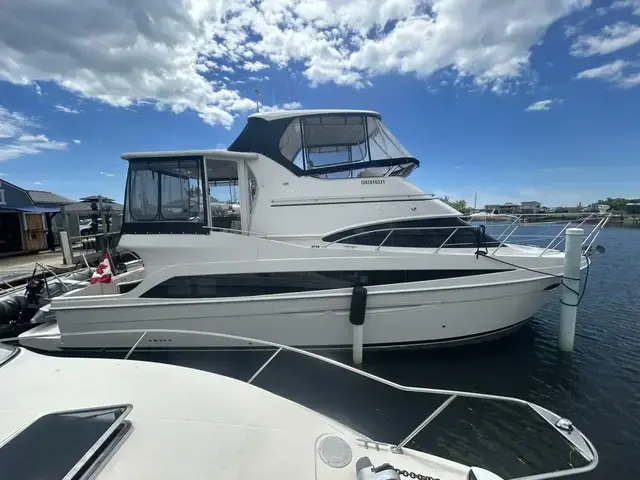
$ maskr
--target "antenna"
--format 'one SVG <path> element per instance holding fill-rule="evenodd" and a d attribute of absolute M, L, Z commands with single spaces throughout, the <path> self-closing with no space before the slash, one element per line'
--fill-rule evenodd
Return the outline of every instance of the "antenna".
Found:
<path fill-rule="evenodd" d="M 256 96 L 256 112 L 259 113 L 260 111 L 260 97 L 261 93 L 260 90 L 256 89 L 254 89 L 254 92 Z"/>

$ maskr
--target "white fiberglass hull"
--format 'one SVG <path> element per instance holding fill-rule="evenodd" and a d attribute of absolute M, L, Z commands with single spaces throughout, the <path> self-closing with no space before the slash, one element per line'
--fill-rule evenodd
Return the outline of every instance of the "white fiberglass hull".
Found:
<path fill-rule="evenodd" d="M 193 299 L 113 298 L 103 304 L 96 303 L 91 306 L 59 309 L 55 313 L 63 335 L 58 337 L 38 338 L 37 330 L 20 335 L 20 344 L 41 350 L 68 349 L 128 349 L 140 339 L 140 332 L 86 335 L 80 333 L 111 330 L 172 329 L 221 333 L 254 338 L 307 348 L 338 348 L 351 346 L 353 330 L 349 320 L 351 288 L 329 291 L 219 299 Z M 558 283 L 555 278 L 535 276 L 508 282 L 487 282 L 486 277 L 498 278 L 504 274 L 480 275 L 475 280 L 485 277 L 485 282 L 471 285 L 433 288 L 430 282 L 418 282 L 372 287 L 368 293 L 364 332 L 365 348 L 387 348 L 478 341 L 507 333 L 535 314 L 549 299 L 553 293 L 546 289 Z M 251 346 L 245 343 L 200 335 L 149 332 L 137 348 L 234 348 Z"/>

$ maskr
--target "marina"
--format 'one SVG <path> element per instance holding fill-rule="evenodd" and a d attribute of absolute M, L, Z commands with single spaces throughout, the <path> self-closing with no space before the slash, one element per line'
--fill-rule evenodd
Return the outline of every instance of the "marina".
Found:
<path fill-rule="evenodd" d="M 482 392 L 527 399 L 569 418 L 592 440 L 601 458 L 596 470 L 575 478 L 599 480 L 635 478 L 640 472 L 634 458 L 639 449 L 640 409 L 640 341 L 637 334 L 640 304 L 636 284 L 640 267 L 637 250 L 640 239 L 640 229 L 609 227 L 603 230 L 599 241 L 607 246 L 606 261 L 594 262 L 592 275 L 578 315 L 576 345 L 572 354 L 558 352 L 557 340 L 560 303 L 554 299 L 537 313 L 526 326 L 507 338 L 482 344 L 437 350 L 401 350 L 366 353 L 362 369 L 403 385 Z M 536 436 L 542 429 L 510 409 L 468 404 L 456 401 L 424 432 L 411 443 L 412 447 L 457 461 L 467 461 L 490 469 L 505 478 L 529 475 L 553 465 L 560 470 L 575 462 L 576 458 L 545 437 Z M 397 443 L 417 424 L 424 419 L 426 404 L 411 395 L 381 390 L 371 383 L 339 375 L 281 353 L 256 379 L 254 384 L 329 416 L 371 437 Z M 270 356 L 272 352 L 194 352 L 165 350 L 160 352 L 134 351 L 130 358 L 172 364 L 229 375 L 246 382 Z M 84 352 L 66 355 L 123 358 L 126 352 L 94 354 Z M 329 357 L 347 364 L 351 362 L 351 353 L 325 352 Z M 506 418 L 513 423 L 509 428 L 501 424 Z"/>
<path fill-rule="evenodd" d="M 131 153 L 122 155 L 130 164 L 120 233 L 94 232 L 96 248 L 120 240 L 96 269 L 92 268 L 101 254 L 81 255 L 84 265 L 78 263 L 71 241 L 91 237 L 80 229 L 81 237 L 60 236 L 65 260 L 58 267 L 35 261 L 30 278 L 24 263 L 5 271 L 25 287 L 5 284 L 3 317 L 19 312 L 8 324 L 20 346 L 57 357 L 86 357 L 135 359 L 190 367 L 247 381 L 343 423 L 337 429 L 354 429 L 357 435 L 346 443 L 366 450 L 374 444 L 378 462 L 357 458 L 357 479 L 396 479 L 405 470 L 431 478 L 489 480 L 513 478 L 536 480 L 583 473 L 598 479 L 596 448 L 571 421 L 526 398 L 539 393 L 534 388 L 501 397 L 490 394 L 512 385 L 491 383 L 512 368 L 528 364 L 523 360 L 551 348 L 557 364 L 570 364 L 583 348 L 581 306 L 610 264 L 609 255 L 627 255 L 630 246 L 604 242 L 610 232 L 639 232 L 608 226 L 612 216 L 604 211 L 570 215 L 509 213 L 466 216 L 405 180 L 419 164 L 384 127 L 376 112 L 318 110 L 254 115 L 229 149 Z M 444 395 L 444 401 L 400 439 L 397 432 L 422 409 L 413 399 L 398 413 L 395 397 L 414 393 Z M 348 381 L 308 361 L 317 360 L 375 382 Z M 418 463 L 379 469 L 410 446 Z M 544 432 L 545 424 L 571 444 L 568 450 Z M 229 188 L 228 204 L 213 199 L 212 190 Z M 392 394 L 379 392 L 380 384 L 398 390 Z M 519 433 L 535 438 L 516 444 Z M 459 389 L 468 378 L 479 383 Z M 440 424 L 430 436 L 424 427 Z M 466 406 L 469 399 L 481 400 L 477 406 Z M 520 370 L 526 380 L 533 370 Z M 543 336 L 545 346 L 533 345 Z M 491 364 L 503 356 L 504 364 Z M 498 402 L 484 407 L 483 400 Z"/>

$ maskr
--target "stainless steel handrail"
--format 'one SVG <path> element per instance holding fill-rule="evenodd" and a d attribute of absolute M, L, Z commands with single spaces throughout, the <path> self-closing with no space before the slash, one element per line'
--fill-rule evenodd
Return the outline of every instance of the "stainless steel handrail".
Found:
<path fill-rule="evenodd" d="M 545 251 L 549 248 L 554 248 L 554 249 L 561 244 L 564 240 L 564 238 L 560 238 L 554 245 L 555 238 L 545 249 Z M 585 222 L 593 218 L 594 214 L 592 213 L 580 222 L 575 228 L 579 228 L 583 226 Z M 565 228 L 561 231 L 559 235 L 565 231 L 573 222 L 574 221 L 570 221 Z M 598 226 L 597 225 L 594 229 L 598 228 Z M 592 233 L 590 232 L 589 236 Z M 543 252 L 540 256 L 542 256 Z M 598 224 L 599 225 L 600 221 Z"/>
<path fill-rule="evenodd" d="M 236 229 L 220 227 L 206 226 L 206 225 L 201 228 L 204 228 L 210 230 L 218 231 L 227 233 L 231 233 L 248 236 L 252 236 L 260 238 L 268 238 L 268 235 L 256 232 L 245 230 Z"/>
<path fill-rule="evenodd" d="M 412 231 L 435 230 L 446 230 L 455 228 L 458 229 L 479 229 L 479 226 L 469 225 L 464 226 L 447 226 L 425 227 L 404 227 L 390 228 L 392 227 L 365 231 L 346 236 L 330 242 L 323 246 L 325 248 L 348 239 L 356 238 L 361 236 L 370 234 L 375 233 L 387 232 L 392 231 Z"/>
<path fill-rule="evenodd" d="M 501 243 L 492 251 L 491 255 L 495 255 L 506 243 L 508 239 L 515 237 L 521 237 L 541 239 L 550 238 L 552 239 L 544 248 L 543 252 L 538 255 L 541 256 L 549 250 L 554 249 L 564 241 L 562 234 L 576 221 L 571 221 L 567 224 L 556 222 L 542 222 L 520 223 L 522 219 L 528 215 L 523 214 L 518 216 L 496 237 L 496 241 Z M 335 244 L 370 234 L 381 233 L 388 233 L 382 241 L 375 249 L 377 252 L 383 246 L 394 232 L 403 231 L 414 231 L 447 230 L 452 229 L 452 233 L 437 247 L 429 247 L 437 249 L 432 253 L 437 253 L 446 246 L 463 245 L 475 245 L 475 243 L 459 243 L 447 244 L 459 229 L 480 229 L 481 225 L 461 225 L 457 226 L 406 227 L 390 227 L 364 231 L 341 237 L 325 244 L 323 248 L 329 247 Z M 538 227 L 544 225 L 565 225 L 556 236 L 549 235 L 513 235 L 517 230 L 524 227 Z M 596 231 L 596 237 L 608 220 L 611 215 L 606 215 L 594 226 L 592 230 L 583 242 L 583 246 Z M 580 227 L 595 216 L 592 212 L 578 224 L 577 223 L 576 228 Z M 489 224 L 484 227 L 498 226 Z M 533 216 L 545 214 L 530 214 Z M 504 239 L 501 238 L 506 235 Z"/>
<path fill-rule="evenodd" d="M 140 334 L 131 350 L 127 354 L 127 358 L 131 355 L 142 339 L 147 333 L 178 334 L 182 335 L 187 334 L 228 339 L 278 349 L 250 378 L 251 383 L 282 350 L 289 351 L 318 360 L 401 391 L 417 393 L 448 396 L 449 397 L 406 437 L 396 446 L 391 446 L 390 451 L 397 454 L 403 454 L 402 448 L 418 434 L 452 402 L 457 397 L 487 400 L 521 405 L 530 408 L 550 425 L 557 432 L 561 434 L 588 463 L 582 467 L 573 467 L 569 469 L 515 478 L 511 480 L 545 480 L 580 474 L 593 470 L 597 465 L 599 461 L 598 453 L 591 441 L 567 420 L 537 404 L 513 397 L 452 390 L 405 386 L 312 352 L 269 341 L 228 334 L 188 330 L 170 329 L 123 329 L 86 332 L 76 332 L 63 334 L 67 337 L 89 335 L 101 335 Z M 29 338 L 59 338 L 60 334 L 34 334 Z M 15 341 L 18 337 L 6 339 L 0 339 L 0 342 Z"/>
<path fill-rule="evenodd" d="M 447 238 L 435 251 L 436 255 L 444 245 L 447 244 L 447 243 L 459 229 L 459 227 L 457 227 Z"/>

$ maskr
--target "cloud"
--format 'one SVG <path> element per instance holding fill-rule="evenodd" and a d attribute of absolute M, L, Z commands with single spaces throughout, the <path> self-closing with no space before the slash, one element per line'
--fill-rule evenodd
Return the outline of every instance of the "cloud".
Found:
<path fill-rule="evenodd" d="M 242 68 L 249 71 L 254 72 L 269 68 L 269 65 L 266 64 L 259 61 L 255 61 L 253 62 L 245 62 Z"/>
<path fill-rule="evenodd" d="M 533 111 L 545 111 L 550 110 L 553 104 L 557 104 L 562 103 L 562 100 L 556 99 L 548 99 L 544 100 L 538 101 L 528 106 L 525 110 L 526 112 Z"/>
<path fill-rule="evenodd" d="M 18 112 L 12 112 L 0 105 L 0 139 L 12 138 L 20 135 L 24 128 L 35 126 L 35 120 L 25 116 Z"/>
<path fill-rule="evenodd" d="M 227 85 L 221 77 L 240 67 L 255 72 L 269 66 L 295 69 L 312 85 L 331 83 L 359 88 L 368 87 L 377 75 L 396 73 L 426 77 L 444 70 L 461 79 L 456 84 L 462 88 L 467 83 L 500 92 L 529 79 L 531 50 L 543 37 L 548 28 L 559 19 L 590 4 L 590 0 L 430 0 L 264 0 L 260 1 L 142 0 L 138 2 L 57 0 L 54 6 L 40 0 L 20 0 L 0 15 L 0 79 L 19 84 L 50 81 L 77 95 L 118 107 L 129 107 L 142 102 L 151 103 L 177 114 L 191 109 L 205 122 L 230 127 L 237 115 L 251 110 L 251 101 Z"/>
<path fill-rule="evenodd" d="M 81 144 L 81 140 L 77 139 L 73 139 L 72 142 L 75 144 Z"/>
<path fill-rule="evenodd" d="M 42 90 L 39 84 L 35 82 L 33 83 L 35 91 L 38 96 L 42 96 Z"/>
<path fill-rule="evenodd" d="M 288 110 L 293 110 L 302 108 L 302 104 L 301 103 L 296 101 L 297 102 L 284 103 L 282 106 L 283 109 Z"/>
<path fill-rule="evenodd" d="M 81 111 L 73 108 L 57 104 L 57 105 L 54 106 L 55 109 L 62 112 L 72 114 L 77 114 L 81 113 Z"/>
<path fill-rule="evenodd" d="M 32 184 L 40 186 L 45 184 L 44 183 L 37 181 L 32 182 L 34 183 Z"/>
<path fill-rule="evenodd" d="M 579 35 L 571 47 L 570 53 L 574 56 L 586 57 L 587 56 L 608 54 L 635 44 L 640 41 L 640 25 L 635 25 L 624 22 L 618 22 L 618 23 L 604 27 L 597 35 Z"/>
<path fill-rule="evenodd" d="M 633 15 L 640 15 L 640 0 L 615 0 L 611 6 L 612 9 L 628 9 L 632 10 Z"/>
<path fill-rule="evenodd" d="M 638 64 L 622 60 L 617 60 L 598 67 L 582 71 L 576 75 L 576 79 L 593 79 L 602 80 L 613 84 L 618 87 L 627 89 L 640 86 L 640 68 Z"/>
<path fill-rule="evenodd" d="M 100 172 L 101 175 L 108 177 L 115 177 L 115 174 L 104 172 Z"/>
<path fill-rule="evenodd" d="M 8 176 L 8 174 L 4 173 L 0 173 L 0 176 Z"/>
<path fill-rule="evenodd" d="M 24 155 L 31 155 L 40 153 L 45 150 L 63 150 L 67 148 L 67 143 L 51 140 L 42 134 L 35 134 L 29 131 L 40 127 L 35 120 L 20 113 L 10 111 L 4 107 L 0 106 L 0 162 L 18 158 Z"/>

